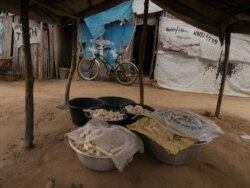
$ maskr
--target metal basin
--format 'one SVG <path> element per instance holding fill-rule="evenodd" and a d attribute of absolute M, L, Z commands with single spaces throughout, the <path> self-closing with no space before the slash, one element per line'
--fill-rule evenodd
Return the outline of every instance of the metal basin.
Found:
<path fill-rule="evenodd" d="M 145 136 L 140 134 L 140 136 L 142 139 L 143 140 L 146 151 L 153 157 L 164 163 L 172 165 L 181 165 L 190 163 L 195 160 L 206 144 L 210 143 L 208 142 L 198 143 L 191 146 L 181 151 L 175 155 L 171 154 L 168 154 L 162 147 L 152 140 Z"/>
<path fill-rule="evenodd" d="M 70 147 L 74 150 L 81 163 L 86 167 L 93 170 L 98 171 L 108 171 L 116 168 L 115 164 L 114 163 L 110 158 L 106 157 L 98 157 L 89 155 L 85 153 L 84 153 L 76 148 L 73 144 L 69 138 L 69 143 Z"/>

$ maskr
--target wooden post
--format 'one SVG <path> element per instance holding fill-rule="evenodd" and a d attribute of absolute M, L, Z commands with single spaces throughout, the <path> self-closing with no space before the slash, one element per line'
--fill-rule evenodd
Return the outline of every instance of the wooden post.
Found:
<path fill-rule="evenodd" d="M 67 81 L 65 93 L 65 105 L 68 105 L 69 99 L 70 90 L 71 84 L 73 77 L 74 74 L 76 69 L 77 53 L 77 20 L 74 20 L 73 24 L 72 33 L 72 54 L 71 65 L 69 75 Z"/>
<path fill-rule="evenodd" d="M 217 103 L 215 115 L 217 117 L 219 117 L 220 112 L 221 108 L 222 101 L 224 90 L 226 78 L 228 68 L 229 54 L 230 46 L 231 34 L 229 30 L 227 28 L 226 32 L 225 47 L 225 56 L 223 66 L 223 72 L 222 76 L 220 89 Z"/>
<path fill-rule="evenodd" d="M 142 38 L 140 46 L 139 63 L 139 74 L 140 92 L 140 104 L 144 104 L 144 93 L 143 76 L 143 67 L 145 55 L 146 48 L 147 36 L 147 28 L 148 14 L 149 0 L 145 0 L 144 5 L 144 10 L 143 25 L 143 29 Z"/>
<path fill-rule="evenodd" d="M 34 119 L 34 115 L 33 94 L 34 80 L 32 68 L 31 52 L 30 48 L 29 27 L 29 13 L 28 8 L 29 4 L 29 0 L 21 0 L 21 20 L 22 24 L 23 44 L 24 49 L 25 65 L 25 106 L 26 118 L 25 139 L 25 149 L 29 149 L 33 147 L 33 139 Z"/>

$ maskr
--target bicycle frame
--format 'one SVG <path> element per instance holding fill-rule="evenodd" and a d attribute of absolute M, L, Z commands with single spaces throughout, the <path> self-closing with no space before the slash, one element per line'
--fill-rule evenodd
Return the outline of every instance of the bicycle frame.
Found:
<path fill-rule="evenodd" d="M 116 57 L 114 65 L 109 64 L 106 58 L 100 54 L 98 53 L 96 53 L 94 59 L 94 61 L 97 60 L 96 62 L 99 64 L 100 67 L 100 63 L 102 63 L 106 69 L 106 75 L 110 75 L 111 72 L 115 70 L 116 67 L 121 60 L 121 54 L 118 54 L 117 59 Z"/>

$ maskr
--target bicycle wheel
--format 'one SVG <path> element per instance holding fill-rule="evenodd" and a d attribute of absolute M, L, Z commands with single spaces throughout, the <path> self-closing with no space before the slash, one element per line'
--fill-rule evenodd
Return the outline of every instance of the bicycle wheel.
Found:
<path fill-rule="evenodd" d="M 93 80 L 98 76 L 100 68 L 98 63 L 94 60 L 86 60 L 84 59 L 79 62 L 77 70 L 79 75 L 82 79 L 89 80 Z"/>
<path fill-rule="evenodd" d="M 138 76 L 138 69 L 133 63 L 129 62 L 123 62 L 117 66 L 115 70 L 115 74 L 116 80 L 120 83 L 124 85 L 130 85 L 135 82 Z"/>

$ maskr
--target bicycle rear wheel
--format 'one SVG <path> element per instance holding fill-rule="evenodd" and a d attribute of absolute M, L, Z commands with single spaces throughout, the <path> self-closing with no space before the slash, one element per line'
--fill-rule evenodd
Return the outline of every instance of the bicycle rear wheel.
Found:
<path fill-rule="evenodd" d="M 79 62 L 77 70 L 79 75 L 82 79 L 88 80 L 90 80 L 88 81 L 93 80 L 98 76 L 100 68 L 98 63 L 94 60 L 88 60 L 84 59 Z"/>
<path fill-rule="evenodd" d="M 120 83 L 124 85 L 130 85 L 135 82 L 138 76 L 138 69 L 133 63 L 129 62 L 123 62 L 117 66 L 115 70 L 115 74 L 116 80 Z"/>

